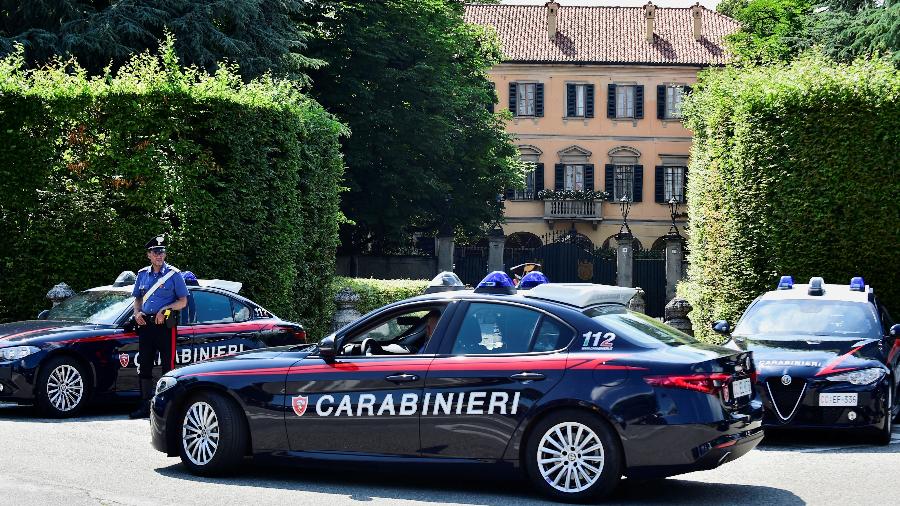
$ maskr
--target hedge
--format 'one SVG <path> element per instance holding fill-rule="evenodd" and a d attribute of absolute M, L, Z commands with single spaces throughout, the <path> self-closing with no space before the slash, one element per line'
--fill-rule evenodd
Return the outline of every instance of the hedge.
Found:
<path fill-rule="evenodd" d="M 121 270 L 137 270 L 148 263 L 142 245 L 155 234 L 170 234 L 169 262 L 200 277 L 243 281 L 243 293 L 284 318 L 319 321 L 327 301 L 321 287 L 330 285 L 333 275 L 339 213 L 339 195 L 343 166 L 338 143 L 347 130 L 314 101 L 304 96 L 294 84 L 266 77 L 242 84 L 237 68 L 226 66 L 213 76 L 179 65 L 167 43 L 160 57 L 140 54 L 116 73 L 90 79 L 74 62 L 57 62 L 44 69 L 24 71 L 21 51 L 0 61 L 0 235 L 0 320 L 32 317 L 48 303 L 43 296 L 52 285 L 63 280 L 77 290 L 110 283 Z"/>
<path fill-rule="evenodd" d="M 900 98 L 900 72 L 885 59 L 860 60 L 850 65 L 838 64 L 817 53 L 808 53 L 793 63 L 748 69 L 725 68 L 704 72 L 684 108 L 686 124 L 694 133 L 687 195 L 691 232 L 688 246 L 691 253 L 687 280 L 678 290 L 695 306 L 691 316 L 697 334 L 710 338 L 709 322 L 722 318 L 734 322 L 756 295 L 775 288 L 779 275 L 793 275 L 796 283 L 806 283 L 811 276 L 823 276 L 827 283 L 847 284 L 852 276 L 862 275 L 895 315 L 900 313 L 900 274 L 897 247 L 900 242 Z"/>

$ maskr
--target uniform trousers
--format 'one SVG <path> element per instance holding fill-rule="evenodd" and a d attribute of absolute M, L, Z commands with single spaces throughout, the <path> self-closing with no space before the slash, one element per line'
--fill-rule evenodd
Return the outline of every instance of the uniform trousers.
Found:
<path fill-rule="evenodd" d="M 139 353 L 138 360 L 139 372 L 138 377 L 144 379 L 152 379 L 154 362 L 159 354 L 162 374 L 174 369 L 174 353 L 176 338 L 176 327 L 170 328 L 164 324 L 156 324 L 154 315 L 144 315 L 146 324 L 136 328 L 139 339 Z"/>

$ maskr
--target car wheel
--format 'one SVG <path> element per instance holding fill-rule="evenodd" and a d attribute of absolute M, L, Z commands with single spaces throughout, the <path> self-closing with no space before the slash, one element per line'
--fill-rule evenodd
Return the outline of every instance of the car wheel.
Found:
<path fill-rule="evenodd" d="M 36 403 L 39 411 L 46 416 L 57 418 L 62 418 L 76 416 L 90 400 L 91 387 L 86 368 L 78 361 L 69 357 L 57 357 L 51 359 L 42 367 L 38 377 L 36 389 Z"/>
<path fill-rule="evenodd" d="M 875 437 L 875 443 L 881 445 L 890 445 L 892 438 L 892 419 L 893 421 L 892 409 L 893 409 L 891 388 L 887 388 L 887 396 L 885 406 L 885 413 L 884 422 L 882 428 L 878 430 L 877 434 Z"/>
<path fill-rule="evenodd" d="M 618 437 L 608 423 L 593 414 L 575 410 L 568 410 L 554 413 L 539 421 L 532 431 L 526 445 L 525 465 L 530 480 L 544 494 L 556 500 L 571 502 L 579 502 L 602 498 L 614 490 L 621 477 L 623 460 Z"/>
<path fill-rule="evenodd" d="M 217 393 L 204 393 L 194 397 L 187 402 L 183 414 L 179 446 L 181 460 L 192 474 L 207 476 L 221 475 L 234 472 L 243 459 L 248 441 L 248 433 L 241 410 L 233 401 Z"/>

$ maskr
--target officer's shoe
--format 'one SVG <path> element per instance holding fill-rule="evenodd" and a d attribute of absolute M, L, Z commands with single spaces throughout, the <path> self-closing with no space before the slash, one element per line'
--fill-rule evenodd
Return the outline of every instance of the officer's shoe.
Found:
<path fill-rule="evenodd" d="M 139 408 L 129 414 L 129 419 L 136 419 L 149 418 L 149 405 L 147 401 L 142 401 Z"/>

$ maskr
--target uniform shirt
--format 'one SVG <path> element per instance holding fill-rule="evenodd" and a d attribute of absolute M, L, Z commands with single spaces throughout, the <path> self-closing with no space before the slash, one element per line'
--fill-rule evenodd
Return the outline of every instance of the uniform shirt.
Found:
<path fill-rule="evenodd" d="M 171 276 L 148 297 L 143 301 L 142 312 L 149 315 L 155 314 L 164 307 L 188 295 L 188 289 L 181 275 L 175 268 L 164 263 L 159 273 L 152 272 L 152 266 L 145 267 L 138 272 L 132 293 L 133 297 L 142 297 L 161 278 L 174 269 L 175 273 Z"/>

